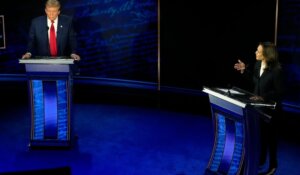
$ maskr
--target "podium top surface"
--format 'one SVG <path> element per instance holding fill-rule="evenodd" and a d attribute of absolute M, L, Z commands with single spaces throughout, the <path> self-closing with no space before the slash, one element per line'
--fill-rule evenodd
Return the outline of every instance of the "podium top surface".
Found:
<path fill-rule="evenodd" d="M 35 57 L 37 58 L 25 59 L 19 59 L 19 63 L 24 64 L 74 64 L 74 60 L 68 57 Z"/>
<path fill-rule="evenodd" d="M 204 87 L 203 90 L 203 92 L 205 92 L 209 94 L 224 100 L 239 106 L 244 108 L 245 107 L 248 105 L 252 106 L 261 107 L 268 107 L 275 108 L 276 104 L 275 102 L 266 102 L 251 100 L 250 97 L 255 95 L 247 91 L 236 87 L 230 88 L 212 88 Z"/>

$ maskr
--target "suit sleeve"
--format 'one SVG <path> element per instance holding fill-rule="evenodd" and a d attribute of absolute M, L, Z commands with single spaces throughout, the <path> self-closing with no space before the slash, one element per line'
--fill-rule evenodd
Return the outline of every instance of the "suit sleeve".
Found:
<path fill-rule="evenodd" d="M 35 47 L 35 38 L 34 40 L 35 34 L 35 26 L 34 28 L 35 24 L 35 21 L 33 20 L 32 19 L 29 31 L 28 39 L 27 44 L 27 52 L 30 52 L 31 54 L 35 54 L 34 45 Z"/>
<path fill-rule="evenodd" d="M 74 29 L 74 23 L 72 19 L 71 18 L 69 29 L 68 37 L 69 41 L 68 42 L 70 49 L 71 54 L 73 53 L 77 53 L 77 34 L 75 30 Z"/>
<path fill-rule="evenodd" d="M 283 83 L 282 85 L 283 77 L 282 70 L 280 69 L 276 69 L 271 73 L 273 74 L 272 79 L 273 80 L 272 83 L 273 83 L 272 86 L 274 87 L 273 89 L 269 91 L 265 91 L 264 95 L 263 93 L 263 98 L 266 100 L 270 100 L 274 101 L 279 102 L 282 100 L 283 92 Z"/>

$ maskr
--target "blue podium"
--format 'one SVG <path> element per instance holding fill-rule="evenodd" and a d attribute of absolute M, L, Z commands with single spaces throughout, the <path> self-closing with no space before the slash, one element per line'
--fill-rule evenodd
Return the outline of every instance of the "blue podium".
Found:
<path fill-rule="evenodd" d="M 254 95 L 236 87 L 230 89 L 218 88 L 212 88 L 204 87 L 203 92 L 207 93 L 209 98 L 211 108 L 214 131 L 214 144 L 209 162 L 206 170 L 204 174 L 206 175 L 213 174 L 219 175 L 223 174 L 230 175 L 254 175 L 258 174 L 258 170 L 260 150 L 260 119 L 269 120 L 270 116 L 262 112 L 262 108 L 275 108 L 276 103 L 263 103 L 255 101 L 251 101 L 250 97 Z"/>
<path fill-rule="evenodd" d="M 28 82 L 31 112 L 31 134 L 29 148 L 39 147 L 69 147 L 70 143 L 71 123 L 70 124 L 71 112 L 72 88 L 72 75 L 71 66 L 73 63 L 73 59 L 63 57 L 55 58 L 41 57 L 43 58 L 27 59 L 20 59 L 19 64 L 25 64 L 27 79 L 28 77 Z"/>

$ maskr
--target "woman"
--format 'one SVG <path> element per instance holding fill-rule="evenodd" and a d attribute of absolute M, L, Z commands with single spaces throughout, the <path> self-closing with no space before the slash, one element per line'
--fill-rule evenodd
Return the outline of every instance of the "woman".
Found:
<path fill-rule="evenodd" d="M 265 113 L 272 117 L 270 121 L 267 122 L 263 120 L 261 122 L 261 154 L 260 165 L 264 164 L 266 160 L 266 155 L 269 155 L 269 165 L 268 172 L 263 174 L 274 174 L 278 166 L 277 157 L 276 127 L 278 118 L 281 112 L 281 101 L 283 89 L 282 88 L 282 69 L 278 59 L 278 53 L 275 44 L 268 42 L 262 42 L 258 44 L 257 49 L 255 53 L 256 57 L 256 61 L 253 72 L 249 71 L 246 67 L 245 63 L 240 60 L 233 67 L 246 77 L 251 78 L 253 83 L 255 96 L 251 97 L 252 100 L 261 101 L 272 101 L 276 102 L 276 109 L 264 109 Z"/>

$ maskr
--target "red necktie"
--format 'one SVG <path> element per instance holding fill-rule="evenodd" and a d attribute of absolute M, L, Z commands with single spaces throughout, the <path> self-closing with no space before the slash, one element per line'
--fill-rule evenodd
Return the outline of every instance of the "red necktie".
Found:
<path fill-rule="evenodd" d="M 51 23 L 50 32 L 50 52 L 51 56 L 57 56 L 57 46 L 56 42 L 55 29 L 53 24 L 54 22 L 52 19 Z"/>

